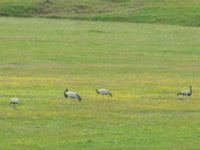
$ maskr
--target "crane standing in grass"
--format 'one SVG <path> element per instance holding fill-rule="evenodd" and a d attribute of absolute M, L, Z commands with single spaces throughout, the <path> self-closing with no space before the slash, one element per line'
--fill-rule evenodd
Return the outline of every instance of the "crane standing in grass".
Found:
<path fill-rule="evenodd" d="M 111 97 L 112 97 L 112 93 L 107 90 L 108 89 L 102 89 L 96 88 L 96 93 L 99 94 L 103 95 L 107 95 Z"/>
<path fill-rule="evenodd" d="M 69 98 L 68 97 L 74 100 L 78 100 L 80 102 L 82 99 L 79 95 L 74 92 L 70 91 L 67 89 L 64 91 L 64 94 L 65 98 Z"/>
<path fill-rule="evenodd" d="M 177 93 L 177 96 L 181 95 L 186 96 L 191 96 L 192 94 L 192 86 L 188 87 L 191 89 L 189 90 L 182 90 Z"/>
<path fill-rule="evenodd" d="M 16 104 L 20 103 L 19 102 L 19 99 L 17 98 L 11 98 L 9 104 L 10 105 L 12 105 L 16 110 Z"/>

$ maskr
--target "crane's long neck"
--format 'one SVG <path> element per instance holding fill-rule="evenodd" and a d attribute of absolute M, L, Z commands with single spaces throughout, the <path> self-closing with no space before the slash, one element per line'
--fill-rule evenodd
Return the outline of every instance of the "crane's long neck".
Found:
<path fill-rule="evenodd" d="M 64 96 L 67 97 L 69 96 L 65 93 L 68 91 L 64 91 Z"/>
<path fill-rule="evenodd" d="M 192 95 L 192 88 L 190 86 L 190 95 Z"/>
<path fill-rule="evenodd" d="M 96 91 L 98 95 L 99 93 L 98 89 L 97 88 Z"/>

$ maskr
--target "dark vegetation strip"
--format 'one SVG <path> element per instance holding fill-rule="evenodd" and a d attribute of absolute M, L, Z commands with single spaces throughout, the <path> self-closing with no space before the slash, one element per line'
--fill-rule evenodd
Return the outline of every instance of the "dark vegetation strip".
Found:
<path fill-rule="evenodd" d="M 0 2 L 0 16 L 25 17 L 37 17 L 59 19 L 72 19 L 76 20 L 99 21 L 105 21 L 124 22 L 147 23 L 171 24 L 176 25 L 200 27 L 200 1 L 199 4 L 193 0 L 188 4 L 188 0 L 184 0 L 181 4 L 178 0 L 177 1 L 161 2 L 160 1 L 156 2 L 149 1 L 135 0 L 136 1 L 128 0 L 124 1 L 120 0 L 97 0 L 96 2 L 90 1 L 77 1 L 77 2 L 69 0 L 64 1 L 46 0 L 39 0 L 36 2 L 32 1 L 28 2 L 24 2 L 20 0 L 16 1 L 9 0 L 11 1 Z"/>

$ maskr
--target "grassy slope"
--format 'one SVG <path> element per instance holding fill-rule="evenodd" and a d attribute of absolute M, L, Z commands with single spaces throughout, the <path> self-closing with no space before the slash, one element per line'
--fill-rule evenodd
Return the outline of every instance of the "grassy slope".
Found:
<path fill-rule="evenodd" d="M 94 0 L 57 0 L 50 0 L 50 3 L 47 3 L 46 0 L 1 0 L 0 5 L 0 15 L 17 16 L 32 16 L 43 17 L 66 18 L 81 19 L 90 20 L 113 21 L 120 21 L 152 23 L 176 24 L 180 25 L 195 26 L 200 26 L 200 0 L 170 0 L 166 1 L 160 0 Z"/>
<path fill-rule="evenodd" d="M 199 52 L 200 29 L 196 28 L 145 24 L 115 23 L 60 20 L 5 18 L 0 18 L 0 95 L 0 135 L 1 149 L 6 150 L 32 150 L 36 149 L 49 150 L 63 149 L 98 150 L 107 149 L 111 150 L 122 149 L 130 150 L 134 149 L 143 150 L 198 150 L 200 146 L 199 124 L 200 106 L 200 87 Z M 67 87 L 78 92 L 83 98 L 83 102 L 77 105 L 63 99 L 63 90 Z M 191 84 L 194 88 L 194 94 L 190 99 L 180 100 L 176 99 L 176 92 Z M 97 96 L 94 89 L 97 85 L 111 89 L 114 96 L 112 100 Z M 15 95 L 22 99 L 17 111 L 8 106 L 8 100 Z"/>

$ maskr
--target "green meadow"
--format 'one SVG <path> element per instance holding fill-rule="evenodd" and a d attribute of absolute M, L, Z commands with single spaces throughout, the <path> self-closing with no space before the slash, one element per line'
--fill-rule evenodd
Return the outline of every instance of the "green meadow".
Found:
<path fill-rule="evenodd" d="M 64 20 L 60 19 L 12 18 L 0 17 L 0 149 L 5 150 L 62 150 L 103 150 L 170 150 L 198 150 L 200 146 L 200 100 L 200 68 L 199 51 L 200 43 L 200 29 L 195 27 L 186 27 L 154 24 L 87 21 Z M 83 99 L 79 104 L 64 98 L 63 94 L 65 87 L 80 94 Z M 96 94 L 95 90 L 97 86 L 109 89 L 113 93 L 113 98 L 104 97 Z M 177 97 L 176 94 L 179 90 L 188 89 L 189 85 L 193 85 L 193 95 L 189 97 Z M 20 102 L 16 110 L 8 104 L 11 97 L 18 97 Z"/>

